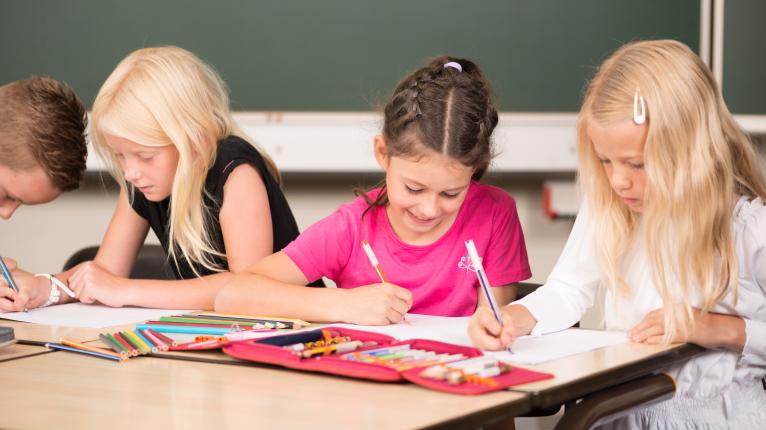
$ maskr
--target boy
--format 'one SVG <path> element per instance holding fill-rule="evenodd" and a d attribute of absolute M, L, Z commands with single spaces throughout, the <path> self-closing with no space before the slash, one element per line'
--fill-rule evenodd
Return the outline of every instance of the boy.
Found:
<path fill-rule="evenodd" d="M 87 151 L 85 136 L 87 117 L 84 106 L 71 88 L 50 78 L 42 77 L 33 77 L 0 86 L 0 218 L 8 220 L 21 204 L 31 205 L 51 202 L 63 192 L 77 189 L 85 172 Z"/>

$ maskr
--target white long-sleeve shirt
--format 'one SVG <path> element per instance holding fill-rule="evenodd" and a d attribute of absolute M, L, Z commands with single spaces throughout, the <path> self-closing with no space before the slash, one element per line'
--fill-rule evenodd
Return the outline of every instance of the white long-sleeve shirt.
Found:
<path fill-rule="evenodd" d="M 745 320 L 746 343 L 742 354 L 723 350 L 710 350 L 702 355 L 667 370 L 676 380 L 677 390 L 674 399 L 640 410 L 609 425 L 618 428 L 665 428 L 672 429 L 703 428 L 766 429 L 766 388 L 762 379 L 766 374 L 766 205 L 760 198 L 750 201 L 743 197 L 736 203 L 732 221 L 733 236 L 738 263 L 738 299 L 735 305 L 731 292 L 713 308 L 712 312 L 738 315 Z M 593 303 L 604 275 L 599 263 L 596 251 L 598 244 L 587 207 L 582 207 L 563 252 L 544 286 L 514 303 L 524 305 L 537 320 L 532 335 L 557 331 L 572 326 Z M 654 286 L 650 264 L 639 239 L 629 251 L 624 279 L 631 288 L 629 296 L 625 297 L 606 291 L 604 303 L 604 322 L 606 330 L 629 330 L 641 321 L 647 313 L 662 306 L 662 301 Z"/>

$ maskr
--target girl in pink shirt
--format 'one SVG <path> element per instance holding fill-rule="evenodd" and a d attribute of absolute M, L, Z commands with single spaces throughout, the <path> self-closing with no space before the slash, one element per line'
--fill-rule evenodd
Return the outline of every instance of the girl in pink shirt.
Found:
<path fill-rule="evenodd" d="M 361 324 L 388 324 L 400 321 L 407 312 L 446 316 L 468 316 L 484 301 L 479 291 L 477 278 L 466 252 L 464 241 L 474 240 L 498 300 L 505 304 L 516 294 L 512 284 L 531 277 L 522 231 L 513 198 L 501 189 L 479 183 L 493 156 L 491 135 L 498 121 L 488 84 L 479 68 L 469 60 L 440 56 L 399 82 L 385 108 L 383 134 L 374 138 L 374 156 L 386 174 L 381 186 L 342 206 L 331 215 L 313 225 L 283 250 L 263 259 L 223 288 L 216 299 L 216 311 L 291 316 L 313 321 L 337 321 Z M 387 277 L 383 283 L 364 251 L 362 241 L 369 243 Z M 339 288 L 307 288 L 303 286 L 324 276 L 333 280 Z"/>

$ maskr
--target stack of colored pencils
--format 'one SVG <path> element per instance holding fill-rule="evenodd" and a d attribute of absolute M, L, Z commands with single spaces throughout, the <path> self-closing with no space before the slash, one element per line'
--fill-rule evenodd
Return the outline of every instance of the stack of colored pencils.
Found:
<path fill-rule="evenodd" d="M 231 332 L 245 330 L 264 330 L 295 329 L 307 326 L 307 322 L 296 319 L 223 314 L 208 312 L 210 313 L 192 314 L 167 317 L 162 317 L 156 321 L 148 321 L 142 324 L 137 324 L 135 328 L 139 330 L 150 329 L 157 332 L 170 333 L 179 333 L 221 336 Z"/>
<path fill-rule="evenodd" d="M 99 336 L 102 342 L 108 346 L 116 353 L 126 358 L 148 354 L 152 352 L 165 352 L 178 343 L 160 333 L 150 329 L 136 329 L 119 332 L 99 334 Z"/>

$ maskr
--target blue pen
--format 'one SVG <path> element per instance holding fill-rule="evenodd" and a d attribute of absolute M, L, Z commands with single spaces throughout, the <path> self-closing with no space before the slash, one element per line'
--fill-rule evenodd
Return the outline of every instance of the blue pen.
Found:
<path fill-rule="evenodd" d="M 502 316 L 491 289 L 489 281 L 483 268 L 482 262 L 479 256 L 473 240 L 467 240 L 465 243 L 471 263 L 475 271 L 480 285 L 484 295 L 497 321 L 502 325 Z M 507 351 L 511 352 L 510 345 L 507 350 Z"/>
<path fill-rule="evenodd" d="M 3 276 L 8 284 L 9 288 L 13 289 L 14 291 L 18 293 L 19 289 L 14 280 L 2 257 L 0 255 L 0 267 L 2 271 Z"/>

